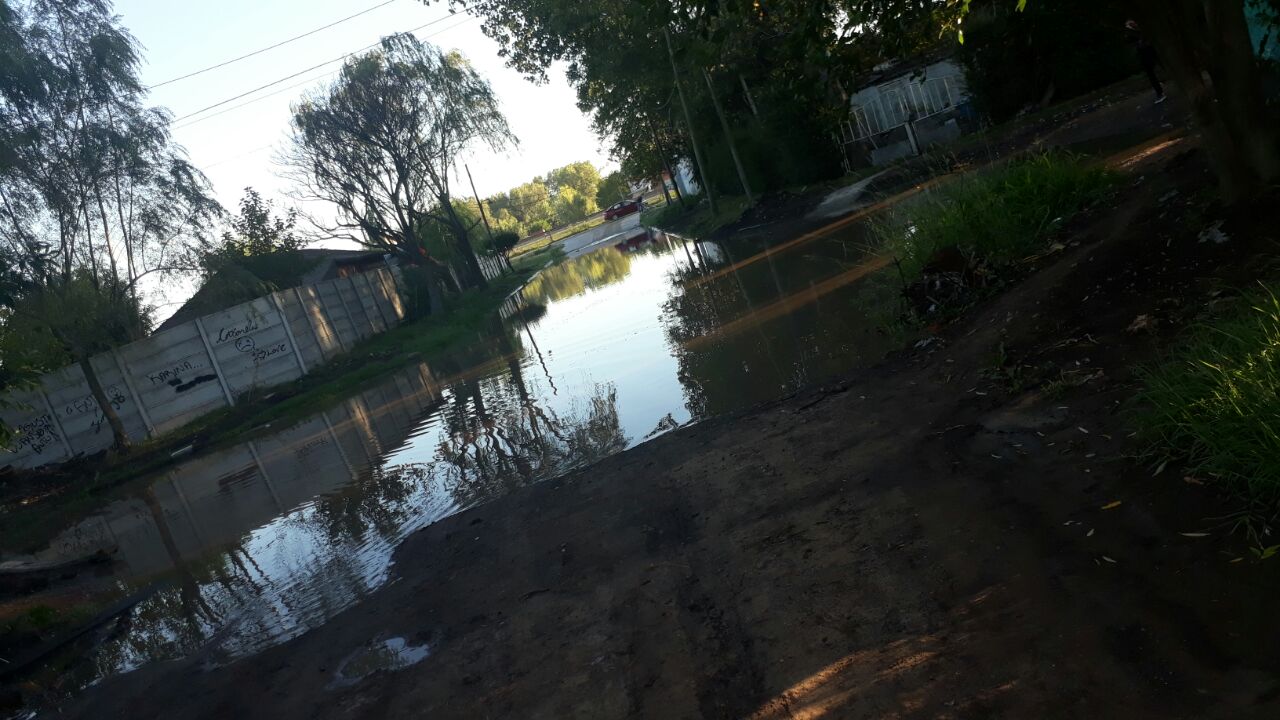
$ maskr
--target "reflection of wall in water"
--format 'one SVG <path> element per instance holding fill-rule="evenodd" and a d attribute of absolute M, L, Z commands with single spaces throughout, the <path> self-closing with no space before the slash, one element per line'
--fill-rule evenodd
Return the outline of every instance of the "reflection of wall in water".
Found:
<path fill-rule="evenodd" d="M 403 444 L 424 413 L 442 403 L 442 392 L 426 364 L 405 370 L 384 383 L 280 433 L 188 462 L 158 478 L 151 486 L 182 561 L 191 562 L 205 555 L 209 549 L 230 546 L 242 541 L 244 535 L 318 495 L 335 492 L 354 481 L 387 452 Z M 138 577 L 171 569 L 174 564 L 150 509 L 142 499 L 135 498 L 111 504 L 103 513 L 86 520 L 54 540 L 51 551 L 80 551 L 95 547 L 117 547 L 116 561 L 123 574 Z"/>

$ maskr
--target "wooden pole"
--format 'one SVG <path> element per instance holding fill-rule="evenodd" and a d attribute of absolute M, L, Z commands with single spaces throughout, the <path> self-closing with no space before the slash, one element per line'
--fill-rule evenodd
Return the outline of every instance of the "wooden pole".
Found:
<path fill-rule="evenodd" d="M 482 220 L 491 243 L 493 239 L 493 234 L 481 201 L 476 190 L 468 165 L 464 164 L 464 170 L 466 171 L 470 185 L 472 189 Z"/>

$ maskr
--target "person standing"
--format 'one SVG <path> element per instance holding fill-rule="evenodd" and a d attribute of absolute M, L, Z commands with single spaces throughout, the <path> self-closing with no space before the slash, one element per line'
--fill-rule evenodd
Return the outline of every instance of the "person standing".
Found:
<path fill-rule="evenodd" d="M 1156 94 L 1156 104 L 1162 103 L 1166 98 L 1163 86 L 1156 72 L 1156 68 L 1159 62 L 1155 49 L 1144 37 L 1136 21 L 1128 20 L 1125 25 L 1126 31 L 1137 52 L 1138 59 L 1144 71 Z"/>

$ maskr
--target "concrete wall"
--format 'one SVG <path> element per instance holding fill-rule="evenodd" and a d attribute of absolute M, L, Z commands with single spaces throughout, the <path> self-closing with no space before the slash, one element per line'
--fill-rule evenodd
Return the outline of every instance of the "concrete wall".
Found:
<path fill-rule="evenodd" d="M 387 268 L 275 293 L 175 327 L 92 358 L 92 366 L 132 440 L 138 440 L 172 431 L 207 413 L 229 405 L 248 392 L 294 380 L 364 340 L 398 325 L 406 315 L 395 275 Z M 9 447 L 0 449 L 0 467 L 31 468 L 106 449 L 112 442 L 112 433 L 78 365 L 42 376 L 36 388 L 0 398 L 0 419 L 18 431 Z"/>

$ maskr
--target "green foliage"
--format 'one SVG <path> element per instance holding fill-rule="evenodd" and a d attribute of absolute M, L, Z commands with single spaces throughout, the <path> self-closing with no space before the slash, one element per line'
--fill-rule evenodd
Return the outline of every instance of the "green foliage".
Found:
<path fill-rule="evenodd" d="M 379 48 L 347 61 L 333 85 L 311 94 L 294 109 L 292 146 L 287 161 L 303 196 L 328 201 L 336 208 L 335 224 L 327 229 L 331 236 L 349 239 L 361 245 L 398 254 L 409 263 L 420 262 L 421 241 L 437 228 L 445 229 L 447 242 L 432 248 L 440 254 L 447 244 L 474 284 L 484 284 L 468 238 L 473 226 L 452 197 L 450 182 L 459 156 L 481 145 L 499 151 L 515 142 L 492 88 L 458 52 L 444 52 L 406 33 L 384 38 Z"/>
<path fill-rule="evenodd" d="M 58 282 L 33 287 L 15 302 L 12 313 L 0 327 L 0 356 L 40 372 L 49 372 L 76 362 L 85 357 L 144 337 L 152 325 L 150 310 L 118 284 L 113 286 L 97 280 L 88 270 L 78 270 L 69 282 Z"/>
<path fill-rule="evenodd" d="M 965 42 L 956 55 L 965 69 L 968 86 L 977 108 L 995 122 L 1004 122 L 1026 107 L 1038 104 L 1052 86 L 1055 101 L 1080 95 L 1128 76 L 1140 70 L 1133 50 L 1126 38 L 1123 27 L 1132 10 L 1124 0 L 1099 0 L 1085 13 L 1069 3 L 1037 2 L 1020 12 L 1007 0 L 975 1 L 965 23 Z"/>
<path fill-rule="evenodd" d="M 504 255 L 508 253 L 518 244 L 520 237 L 517 233 L 508 231 L 503 231 L 494 234 L 493 243 L 496 250 Z"/>
<path fill-rule="evenodd" d="M 959 11 L 954 0 L 784 0 L 766 3 L 701 0 L 692 2 L 589 0 L 474 0 L 466 3 L 467 10 L 483 19 L 485 33 L 499 43 L 510 66 L 538 80 L 557 62 L 564 62 L 581 108 L 590 113 L 597 135 L 608 140 L 625 173 L 631 177 L 655 177 L 677 158 L 691 158 L 691 136 L 707 144 L 707 183 L 723 193 L 739 193 L 740 189 L 702 71 L 709 68 L 733 133 L 744 135 L 743 158 L 759 188 L 774 187 L 831 177 L 840 168 L 831 138 L 848 111 L 844 93 L 855 86 L 860 74 L 885 60 L 909 57 L 940 43 L 940 29 Z M 678 127 L 673 120 L 683 121 L 673 76 L 680 76 L 694 127 Z M 665 31 L 670 33 L 677 72 L 669 65 Z"/>
<path fill-rule="evenodd" d="M 547 174 L 546 183 L 553 194 L 560 194 L 563 189 L 569 188 L 579 195 L 595 199 L 601 179 L 599 172 L 590 162 L 578 161 L 556 169 Z"/>
<path fill-rule="evenodd" d="M 1275 500 L 1280 487 L 1280 381 L 1280 285 L 1272 283 L 1246 295 L 1226 313 L 1189 331 L 1166 360 L 1140 372 L 1143 387 L 1136 399 L 1134 421 L 1147 448 L 1147 457 L 1155 463 L 1184 460 L 1192 474 L 1211 477 L 1253 496 Z"/>
<path fill-rule="evenodd" d="M 631 183 L 622 171 L 614 171 L 603 178 L 597 191 L 596 198 L 597 207 L 605 208 L 629 196 Z"/>
<path fill-rule="evenodd" d="M 572 187 L 562 187 L 556 196 L 555 206 L 555 217 L 557 226 L 564 226 L 582 220 L 598 211 L 594 197 L 581 194 Z"/>
<path fill-rule="evenodd" d="M 877 226 L 877 233 L 887 250 L 895 254 L 908 278 L 917 277 L 941 249 L 958 248 L 973 265 L 1010 263 L 1042 250 L 1045 238 L 1079 210 L 1100 197 L 1114 182 L 1114 173 L 1072 156 L 1047 153 L 1006 162 L 992 169 L 960 177 L 932 191 L 916 201 L 903 205 L 892 220 Z"/>
<path fill-rule="evenodd" d="M 294 232 L 297 220 L 297 210 L 290 208 L 283 217 L 273 217 L 270 201 L 264 200 L 258 192 L 251 187 L 247 187 L 241 200 L 239 213 L 230 220 L 231 228 L 223 233 L 221 245 L 209 253 L 205 263 L 206 272 L 220 260 L 234 261 L 244 257 L 261 256 L 281 252 L 297 251 L 306 245 L 306 241 Z"/>
<path fill-rule="evenodd" d="M 602 180 L 597 169 L 590 162 L 580 161 L 552 170 L 545 177 L 536 177 L 531 181 L 489 198 L 485 202 L 493 219 L 493 229 L 517 233 L 521 238 L 577 222 L 597 212 L 600 207 L 597 199 Z"/>
<path fill-rule="evenodd" d="M 534 277 L 525 288 L 524 297 L 543 304 L 560 300 L 620 281 L 630 272 L 631 256 L 626 253 L 611 251 L 589 253 L 546 269 Z"/>

